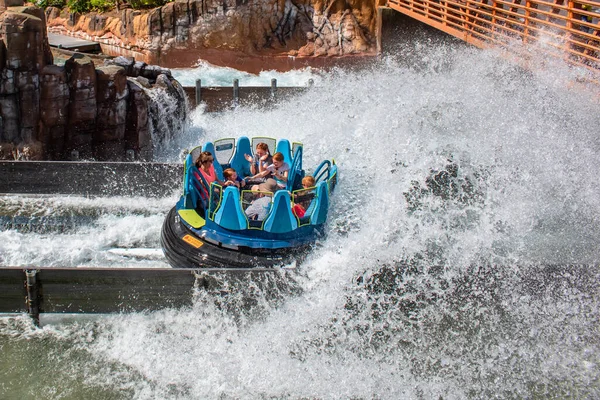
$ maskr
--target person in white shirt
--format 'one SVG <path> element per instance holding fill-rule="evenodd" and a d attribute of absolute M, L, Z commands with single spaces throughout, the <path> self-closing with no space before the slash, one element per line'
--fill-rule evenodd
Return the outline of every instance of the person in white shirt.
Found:
<path fill-rule="evenodd" d="M 253 200 L 245 211 L 246 216 L 251 220 L 262 221 L 266 218 L 271 206 L 271 197 L 258 194 L 261 196 Z"/>

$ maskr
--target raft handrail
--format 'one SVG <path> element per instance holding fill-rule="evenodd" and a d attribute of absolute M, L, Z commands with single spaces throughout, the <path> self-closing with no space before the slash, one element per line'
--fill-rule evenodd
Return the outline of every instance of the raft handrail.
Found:
<path fill-rule="evenodd" d="M 240 199 L 241 205 L 244 210 L 244 215 L 246 219 L 247 223 L 247 229 L 260 230 L 264 230 L 264 225 L 265 221 L 272 211 L 272 200 L 275 193 L 269 192 L 264 192 L 249 190 L 240 190 Z M 255 222 L 261 222 L 260 227 L 251 225 L 250 220 L 245 212 L 244 205 L 244 193 L 251 193 L 267 195 L 268 194 L 271 199 L 271 205 L 264 219 L 260 221 Z"/>
<path fill-rule="evenodd" d="M 300 144 L 297 148 L 293 157 L 292 165 L 290 166 L 290 170 L 288 174 L 288 179 L 286 185 L 286 189 L 291 192 L 293 190 L 297 176 L 299 176 L 302 172 L 302 162 L 303 148 Z"/>
<path fill-rule="evenodd" d="M 205 201 L 209 199 L 203 197 L 200 186 L 205 188 L 208 194 L 209 186 L 206 181 L 202 176 L 200 172 L 193 162 L 188 167 L 188 160 L 192 160 L 192 155 L 188 154 L 184 163 L 185 168 L 184 177 L 185 182 L 184 185 L 184 199 L 190 198 L 192 202 L 192 208 L 196 208 L 198 200 Z M 189 208 L 187 204 L 185 208 Z M 202 204 L 204 208 L 206 204 Z"/>
<path fill-rule="evenodd" d="M 210 186 L 210 191 L 208 200 L 207 211 L 207 216 L 209 220 L 214 221 L 214 216 L 221 206 L 223 193 L 223 187 L 216 182 L 212 182 Z M 218 201 L 213 202 L 214 193 L 218 193 Z M 213 208 L 213 204 L 217 204 L 214 206 Z"/>
<path fill-rule="evenodd" d="M 328 180 L 330 177 L 331 162 L 328 160 L 323 160 L 315 170 L 314 174 L 313 172 L 313 176 L 315 180 L 317 184 L 320 180 Z M 322 178 L 325 173 L 328 175 L 323 179 Z"/>
<path fill-rule="evenodd" d="M 333 171 L 330 175 L 329 179 L 327 181 L 328 185 L 329 193 L 333 192 L 337 184 L 337 177 L 338 171 L 337 167 L 334 162 L 333 165 L 331 169 L 333 169 Z"/>
<path fill-rule="evenodd" d="M 305 192 L 309 193 L 312 197 L 311 197 L 309 205 L 305 209 L 305 215 L 301 218 L 296 215 L 296 219 L 298 220 L 298 226 L 299 228 L 303 226 L 310 225 L 312 222 L 311 214 L 317 202 L 318 195 L 316 186 L 312 186 L 314 187 L 304 188 L 298 189 L 292 192 L 291 193 L 291 197 L 295 204 L 300 204 L 297 200 L 297 195 L 298 197 L 299 192 Z"/>

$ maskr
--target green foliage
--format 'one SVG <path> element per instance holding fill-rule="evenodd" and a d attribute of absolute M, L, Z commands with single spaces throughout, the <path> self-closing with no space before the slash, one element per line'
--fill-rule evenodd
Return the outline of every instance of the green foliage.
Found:
<path fill-rule="evenodd" d="M 105 12 L 114 8 L 115 8 L 115 1 L 113 0 L 89 0 L 91 10 L 101 12 Z"/>
<path fill-rule="evenodd" d="M 54 7 L 61 8 L 68 7 L 71 12 L 78 13 L 86 13 L 91 11 L 102 12 L 106 12 L 115 8 L 118 1 L 122 4 L 127 3 L 134 9 L 150 9 L 162 6 L 174 0 L 36 0 L 35 1 L 35 5 L 41 8 Z"/>
<path fill-rule="evenodd" d="M 48 7 L 53 7 L 62 8 L 66 5 L 66 0 L 37 0 L 33 3 L 37 6 L 44 9 Z"/>
<path fill-rule="evenodd" d="M 91 9 L 91 5 L 89 0 L 67 0 L 67 5 L 70 11 L 74 13 L 86 13 L 90 11 Z"/>
<path fill-rule="evenodd" d="M 149 9 L 157 7 L 160 7 L 172 1 L 173 0 L 128 0 L 127 2 L 135 9 Z"/>
<path fill-rule="evenodd" d="M 91 11 L 104 12 L 114 9 L 116 6 L 117 1 L 122 4 L 127 3 L 134 9 L 150 9 L 162 6 L 174 0 L 35 0 L 36 6 L 43 8 L 52 7 L 63 8 L 67 6 L 71 12 L 78 13 L 86 13 Z"/>

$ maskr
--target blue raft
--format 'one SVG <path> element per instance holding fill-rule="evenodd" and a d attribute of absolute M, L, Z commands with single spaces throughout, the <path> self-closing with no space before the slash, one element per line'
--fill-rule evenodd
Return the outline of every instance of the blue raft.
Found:
<path fill-rule="evenodd" d="M 195 148 L 187 155 L 184 164 L 183 194 L 165 219 L 161 234 L 161 245 L 168 262 L 175 268 L 242 268 L 283 266 L 301 258 L 316 240 L 322 236 L 330 202 L 330 195 L 336 186 L 338 169 L 334 161 L 325 160 L 319 164 L 312 174 L 316 182 L 315 187 L 303 188 L 301 182 L 305 174 L 302 164 L 303 147 L 301 143 L 291 143 L 285 139 L 277 140 L 265 137 L 220 139 Z M 194 162 L 202 151 L 210 151 L 214 157 L 213 165 L 218 178 L 223 181 L 223 169 L 234 168 L 241 178 L 250 177 L 250 164 L 245 158 L 246 154 L 253 155 L 253 150 L 260 141 L 284 155 L 284 161 L 290 166 L 287 187 L 274 193 L 239 189 L 234 186 L 223 187 L 216 182 L 209 185 L 199 172 Z M 266 212 L 262 220 L 254 219 L 245 213 L 249 206 L 260 197 L 268 197 Z M 300 219 L 292 210 L 293 204 L 300 204 L 306 212 Z"/>

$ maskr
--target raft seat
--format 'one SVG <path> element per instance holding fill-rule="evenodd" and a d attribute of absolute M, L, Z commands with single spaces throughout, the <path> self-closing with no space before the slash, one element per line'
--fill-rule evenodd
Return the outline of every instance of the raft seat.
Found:
<path fill-rule="evenodd" d="M 235 169 L 238 174 L 241 178 L 245 178 L 251 175 L 250 164 L 245 158 L 245 154 L 254 155 L 251 148 L 250 141 L 247 137 L 243 136 L 238 138 L 234 155 L 232 157 L 230 164 L 231 168 Z"/>
<path fill-rule="evenodd" d="M 242 230 L 247 229 L 247 219 L 244 213 L 240 199 L 240 194 L 238 188 L 233 186 L 228 186 L 223 192 L 221 204 L 214 217 L 214 222 L 224 228 L 232 230 Z"/>
<path fill-rule="evenodd" d="M 329 205 L 329 200 L 328 185 L 327 181 L 319 181 L 316 186 L 316 196 L 311 205 L 313 208 L 309 214 L 308 209 L 305 215 L 310 215 L 311 224 L 317 225 L 325 223 L 327 216 Z"/>
<path fill-rule="evenodd" d="M 276 152 L 280 152 L 283 154 L 284 158 L 284 162 L 286 162 L 291 168 L 293 160 L 290 142 L 286 139 L 281 139 L 277 141 Z"/>
<path fill-rule="evenodd" d="M 192 155 L 188 154 L 186 157 L 186 169 L 184 177 L 184 189 L 186 208 L 191 209 L 196 209 L 205 207 L 208 199 L 204 192 L 208 192 L 207 187 L 203 179 L 199 180 L 196 176 L 197 173 L 200 176 L 200 173 L 194 164 Z"/>
<path fill-rule="evenodd" d="M 223 169 L 221 165 L 217 160 L 214 145 L 212 142 L 208 142 L 203 145 L 202 149 L 203 153 L 204 151 L 208 151 L 212 154 L 213 158 L 213 166 L 215 170 L 216 175 L 219 180 L 224 180 L 223 173 Z"/>
<path fill-rule="evenodd" d="M 300 226 L 306 225 L 310 224 L 311 220 L 311 214 L 313 213 L 317 203 L 316 198 L 313 198 L 310 203 L 308 208 L 307 208 L 303 217 L 299 218 Z"/>
<path fill-rule="evenodd" d="M 291 200 L 289 191 L 280 190 L 274 194 L 271 210 L 264 222 L 263 230 L 273 233 L 284 233 L 292 231 L 298 228 L 298 221 L 292 212 L 291 207 Z"/>

